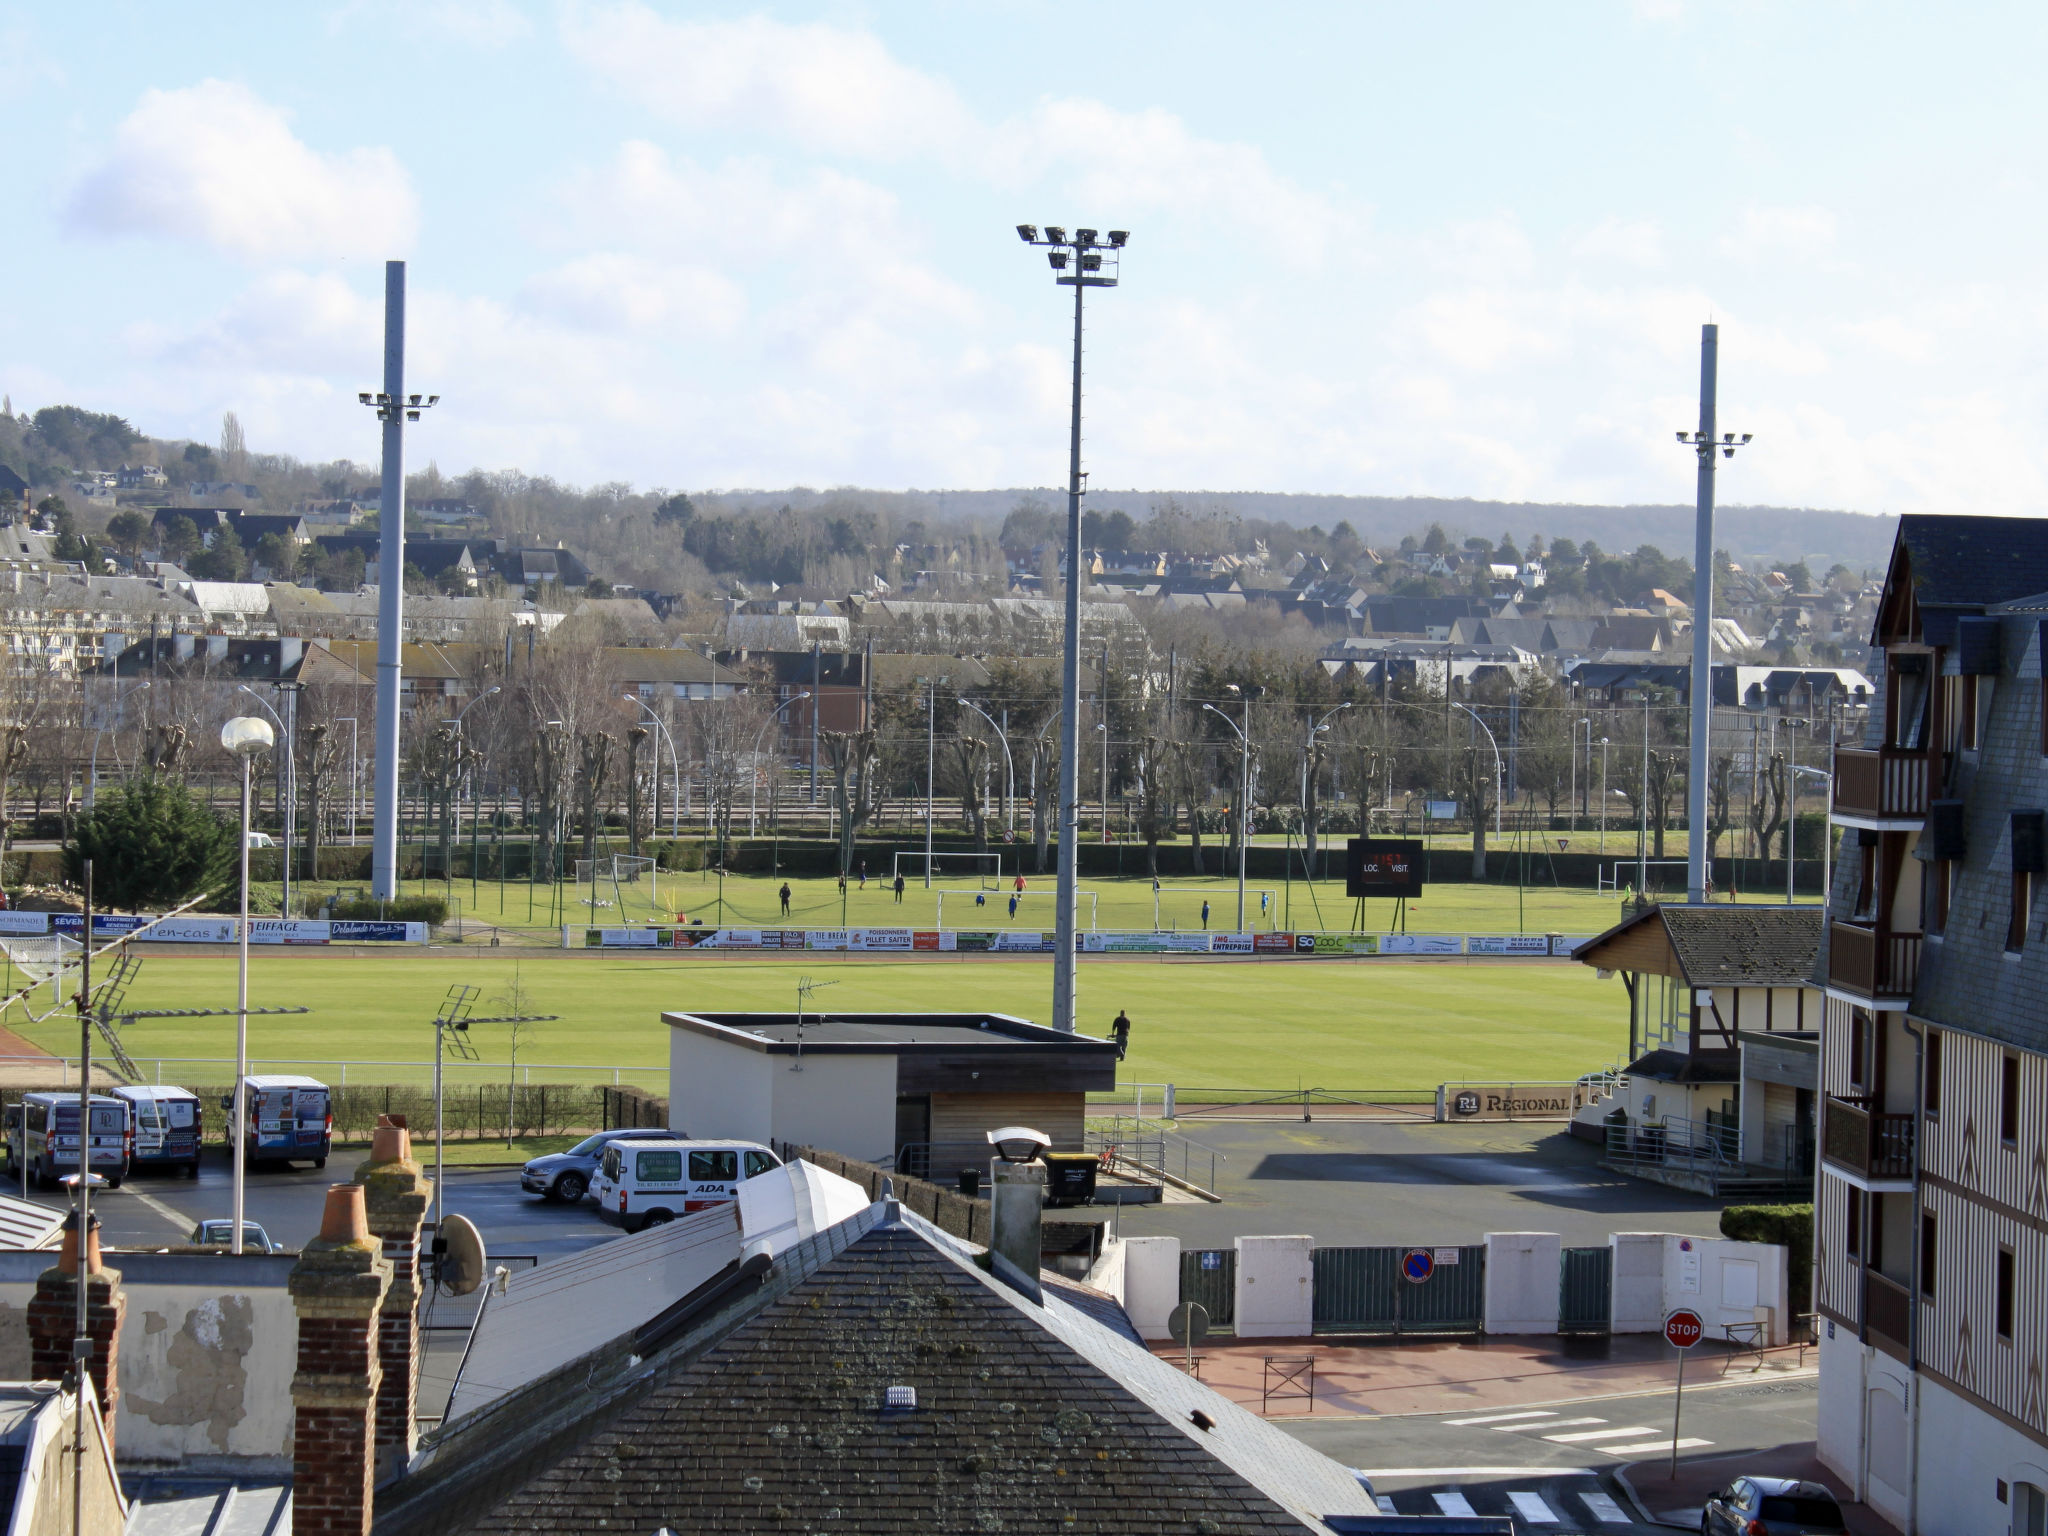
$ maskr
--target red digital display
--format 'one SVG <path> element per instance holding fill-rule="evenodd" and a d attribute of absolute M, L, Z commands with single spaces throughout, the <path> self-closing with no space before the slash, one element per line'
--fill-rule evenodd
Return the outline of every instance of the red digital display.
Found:
<path fill-rule="evenodd" d="M 1421 896 L 1424 884 L 1425 847 L 1420 841 L 1357 838 L 1347 841 L 1347 894 L 1354 897 L 1390 897 Z"/>

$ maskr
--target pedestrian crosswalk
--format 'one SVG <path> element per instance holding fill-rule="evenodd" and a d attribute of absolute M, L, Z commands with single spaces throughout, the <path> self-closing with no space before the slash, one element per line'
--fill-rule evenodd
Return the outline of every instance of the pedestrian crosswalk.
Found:
<path fill-rule="evenodd" d="M 1500 1433 L 1525 1435 L 1578 1450 L 1594 1450 L 1618 1457 L 1631 1458 L 1673 1449 L 1669 1432 L 1645 1424 L 1616 1424 L 1603 1417 L 1591 1415 L 1570 1415 L 1555 1409 L 1514 1411 L 1446 1419 L 1441 1422 L 1449 1426 L 1486 1428 Z M 1688 1451 L 1713 1444 L 1711 1440 L 1698 1437 L 1679 1437 L 1676 1449 Z"/>
<path fill-rule="evenodd" d="M 1466 1484 L 1454 1488 L 1422 1486 L 1375 1493 L 1375 1501 L 1382 1514 L 1409 1516 L 1511 1516 L 1518 1531 L 1541 1531 L 1547 1536 L 1618 1536 L 1627 1529 L 1642 1529 L 1590 1474 L 1565 1478 L 1530 1478 L 1532 1486 L 1512 1487 L 1500 1483 Z"/>

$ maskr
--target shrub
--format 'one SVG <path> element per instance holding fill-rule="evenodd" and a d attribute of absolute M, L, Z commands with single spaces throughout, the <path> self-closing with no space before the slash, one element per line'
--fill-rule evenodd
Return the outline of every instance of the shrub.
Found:
<path fill-rule="evenodd" d="M 67 874 L 77 883 L 87 859 L 94 861 L 95 898 L 101 906 L 134 911 L 169 908 L 234 878 L 238 827 L 215 814 L 179 780 L 146 775 L 101 794 L 95 807 L 78 818 L 73 843 L 66 851 Z"/>
<path fill-rule="evenodd" d="M 343 920 L 421 921 L 436 926 L 447 920 L 448 904 L 444 898 L 424 895 L 400 897 L 383 902 L 367 897 L 336 902 L 331 914 L 333 918 Z"/>
<path fill-rule="evenodd" d="M 1811 1311 L 1811 1268 L 1813 1241 L 1813 1205 L 1805 1204 L 1730 1206 L 1721 1211 L 1720 1233 L 1731 1240 L 1781 1244 L 1787 1248 L 1788 1287 L 1792 1313 L 1801 1314 Z"/>

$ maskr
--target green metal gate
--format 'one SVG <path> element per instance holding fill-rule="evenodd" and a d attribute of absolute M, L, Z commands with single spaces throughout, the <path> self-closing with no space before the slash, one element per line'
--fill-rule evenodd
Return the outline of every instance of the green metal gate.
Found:
<path fill-rule="evenodd" d="M 1313 1254 L 1314 1330 L 1390 1337 L 1472 1334 L 1483 1332 L 1485 1252 L 1483 1244 L 1457 1247 L 1406 1248 L 1392 1247 L 1316 1248 Z M 1409 1279 L 1410 1266 L 1427 1274 L 1422 1280 Z M 1426 1259 L 1411 1260 L 1410 1255 L 1427 1255 Z"/>
<path fill-rule="evenodd" d="M 1612 1248 L 1607 1246 L 1594 1247 L 1568 1247 L 1561 1250 L 1560 1281 L 1560 1333 L 1608 1333 L 1611 1327 Z"/>
<path fill-rule="evenodd" d="M 1199 1303 L 1206 1309 L 1210 1333 L 1234 1333 L 1235 1274 L 1237 1256 L 1234 1249 L 1210 1249 L 1206 1250 L 1184 1250 L 1181 1256 L 1180 1297 L 1183 1302 Z"/>

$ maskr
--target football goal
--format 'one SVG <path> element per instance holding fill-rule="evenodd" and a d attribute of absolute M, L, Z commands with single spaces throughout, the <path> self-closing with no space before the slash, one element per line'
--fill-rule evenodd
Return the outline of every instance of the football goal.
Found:
<path fill-rule="evenodd" d="M 1686 884 L 1688 861 L 1684 859 L 1650 859 L 1643 861 L 1631 858 L 1613 860 L 1610 874 L 1602 878 L 1596 865 L 1596 891 L 1619 892 L 1625 884 L 1633 888 L 1639 863 L 1644 868 L 1646 885 L 1659 884 L 1649 878 L 1648 871 L 1675 869 L 1678 873 L 1676 888 L 1683 889 Z M 1709 887 L 1714 884 L 1713 865 L 1710 860 L 1707 872 Z"/>
<path fill-rule="evenodd" d="M 62 1006 L 64 1002 L 62 979 L 71 959 L 81 948 L 80 943 L 62 935 L 23 935 L 0 938 L 0 955 L 4 955 L 8 969 L 6 991 L 13 992 L 17 984 L 16 975 L 31 986 L 51 982 L 53 1006 Z"/>
<path fill-rule="evenodd" d="M 1000 851 L 980 852 L 949 852 L 897 851 L 892 858 L 891 878 L 925 879 L 928 861 L 931 879 L 975 879 L 982 890 L 996 890 L 1003 881 L 1003 856 Z"/>
<path fill-rule="evenodd" d="M 1198 926 L 1225 931 L 1236 921 L 1236 888 L 1234 884 L 1223 886 L 1154 886 L 1154 932 L 1192 930 Z M 1249 929 L 1274 929 L 1280 912 L 1278 888 L 1246 886 L 1245 891 L 1245 919 Z M 1200 914 L 1204 899 L 1211 907 L 1206 924 Z M 1165 896 L 1175 896 L 1181 899 L 1163 903 Z"/>
<path fill-rule="evenodd" d="M 936 926 L 941 932 L 947 928 L 946 915 L 948 896 L 954 901 L 955 928 L 979 929 L 999 925 L 1014 925 L 1042 930 L 1056 925 L 1056 890 L 1050 889 L 1022 891 L 984 889 L 977 891 L 938 891 Z M 1097 931 L 1098 891 L 1077 888 L 1077 927 Z"/>
<path fill-rule="evenodd" d="M 623 915 L 625 900 L 622 887 L 626 884 L 638 884 L 644 874 L 649 877 L 651 906 L 656 912 L 660 910 L 657 861 L 651 857 L 614 854 L 606 854 L 593 859 L 577 859 L 574 865 L 577 886 L 590 885 L 591 891 L 588 900 L 593 914 L 599 906 L 611 906 Z M 599 893 L 607 887 L 613 892 L 609 902 Z"/>

